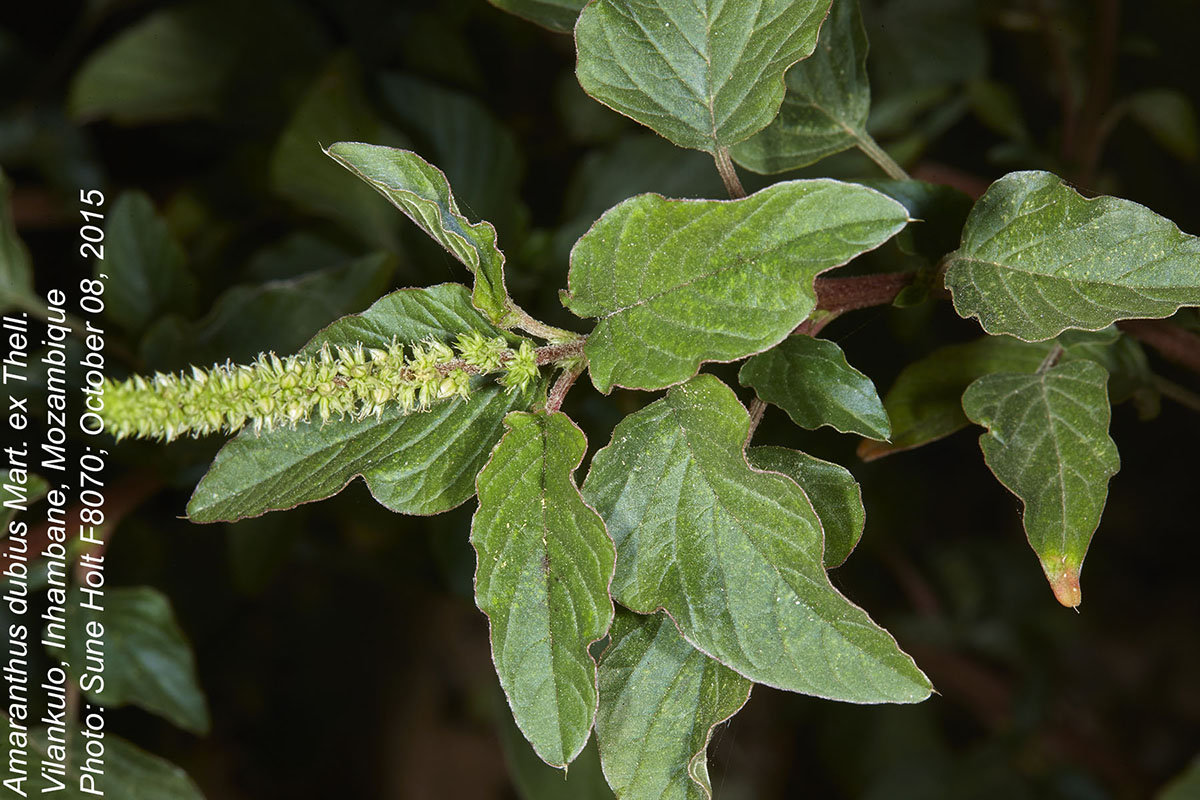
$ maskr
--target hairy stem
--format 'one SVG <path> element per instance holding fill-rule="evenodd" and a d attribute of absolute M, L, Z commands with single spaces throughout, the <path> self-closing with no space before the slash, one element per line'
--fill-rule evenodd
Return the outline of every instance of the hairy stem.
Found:
<path fill-rule="evenodd" d="M 510 299 L 508 303 L 508 309 L 514 320 L 512 326 L 524 331 L 534 336 L 551 341 L 576 338 L 578 334 L 574 332 L 548 325 L 534 318 Z"/>
<path fill-rule="evenodd" d="M 563 371 L 553 385 L 549 393 L 546 405 L 546 412 L 551 413 L 559 411 L 568 392 L 585 367 L 583 361 Z"/>
<path fill-rule="evenodd" d="M 727 148 L 723 147 L 713 153 L 717 169 L 731 199 L 739 199 L 746 196 L 746 192 L 741 183 L 731 159 Z"/>

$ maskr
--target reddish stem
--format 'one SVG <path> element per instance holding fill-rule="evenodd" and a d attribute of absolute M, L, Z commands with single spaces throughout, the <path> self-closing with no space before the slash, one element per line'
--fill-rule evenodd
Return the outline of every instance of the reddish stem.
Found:
<path fill-rule="evenodd" d="M 848 311 L 874 306 L 890 304 L 903 289 L 912 283 L 916 276 L 917 272 L 899 272 L 840 278 L 818 278 L 815 283 L 818 301 L 817 309 L 839 314 Z"/>
<path fill-rule="evenodd" d="M 561 373 L 549 392 L 546 407 L 547 413 L 554 413 L 560 410 L 566 395 L 582 371 L 582 367 L 575 369 L 568 369 Z"/>

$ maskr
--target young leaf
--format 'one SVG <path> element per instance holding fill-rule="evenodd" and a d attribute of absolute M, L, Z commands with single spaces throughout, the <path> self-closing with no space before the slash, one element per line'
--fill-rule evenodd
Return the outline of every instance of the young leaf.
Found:
<path fill-rule="evenodd" d="M 472 299 L 476 307 L 494 323 L 503 324 L 508 315 L 510 303 L 507 297 L 503 276 L 504 257 L 497 245 L 495 228 L 488 222 L 471 223 L 459 210 L 445 175 L 414 153 L 389 147 L 351 142 L 339 142 L 329 147 L 325 153 L 373 187 L 466 266 L 476 276 Z"/>
<path fill-rule="evenodd" d="M 753 681 L 816 696 L 861 703 L 922 701 L 930 692 L 929 682 L 887 632 L 832 587 L 824 570 L 821 524 L 800 486 L 783 475 L 755 470 L 747 464 L 743 449 L 750 418 L 730 389 L 712 376 L 700 375 L 620 422 L 610 444 L 595 455 L 583 490 L 585 499 L 601 512 L 617 545 L 619 557 L 612 597 L 640 614 L 666 609 L 690 644 Z"/>
<path fill-rule="evenodd" d="M 1096 330 L 1124 318 L 1165 318 L 1184 305 L 1200 305 L 1200 238 L 1181 233 L 1174 223 L 1133 202 L 1111 197 L 1084 198 L 1051 173 L 1032 171 L 1012 173 L 995 182 L 977 203 L 968 218 L 960 248 L 948 258 L 946 285 L 952 292 L 956 311 L 963 317 L 976 316 L 987 333 L 1008 333 L 1029 342 L 1050 339 L 1069 327 Z"/>
<path fill-rule="evenodd" d="M 247 428 L 223 447 L 187 504 L 190 518 L 199 522 L 232 521 L 323 499 L 338 492 L 356 476 L 362 475 L 376 499 L 391 510 L 411 514 L 437 514 L 457 506 L 475 494 L 474 479 L 501 433 L 504 414 L 530 404 L 529 394 L 510 393 L 487 379 L 476 379 L 469 400 L 452 399 L 423 412 L 406 415 L 394 404 L 378 418 L 302 423 L 293 430 L 282 428 L 257 436 Z M 432 336 L 442 340 L 474 330 L 490 338 L 501 334 L 471 306 L 466 288 L 454 283 L 429 288 L 400 290 L 382 298 L 365 312 L 338 320 L 310 342 L 303 352 L 317 352 L 323 342 L 351 347 L 359 341 L 366 346 L 386 348 L 393 339 L 413 343 Z"/>
<path fill-rule="evenodd" d="M 849 471 L 839 465 L 816 458 L 800 451 L 775 446 L 751 447 L 747 452 L 747 460 L 752 467 L 759 470 L 779 472 L 793 479 L 805 493 L 818 517 L 824 534 L 824 551 L 823 562 L 827 570 L 839 566 L 848 558 L 860 539 L 865 525 L 865 510 L 862 503 L 860 486 Z"/>
<path fill-rule="evenodd" d="M 875 440 L 888 440 L 892 434 L 887 414 L 874 386 L 869 378 L 849 365 L 842 350 L 834 342 L 809 336 L 790 336 L 773 348 L 748 360 L 739 373 L 739 383 L 753 387 L 760 399 L 784 409 L 796 425 L 812 430 L 827 424 L 842 433 L 856 433 Z"/>
<path fill-rule="evenodd" d="M 109 275 L 105 291 L 105 314 L 129 331 L 139 332 L 150 322 L 169 311 L 189 311 L 195 291 L 195 281 L 187 270 L 184 250 L 171 234 L 165 222 L 157 216 L 151 199 L 142 192 L 125 192 L 117 198 L 108 214 L 106 229 L 106 256 L 103 262 L 97 262 L 95 270 Z"/>
<path fill-rule="evenodd" d="M 1080 359 L 1033 375 L 1001 373 L 988 375 L 974 381 L 963 396 L 962 404 L 968 418 L 989 430 L 979 439 L 985 460 L 998 479 L 1024 502 L 1023 520 L 1027 536 L 1060 603 L 1073 607 L 1080 603 L 1079 574 L 1090 540 L 1098 524 L 1106 500 L 1108 480 L 1120 469 L 1117 447 L 1108 434 L 1111 411 L 1106 390 L 1107 372 L 1096 363 Z"/>
<path fill-rule="evenodd" d="M 67 646 L 73 678 L 87 672 L 104 677 L 103 689 L 83 692 L 92 702 L 111 708 L 131 704 L 164 717 L 180 728 L 199 735 L 208 733 L 210 722 L 203 692 L 198 683 L 192 649 L 176 621 L 169 599 L 155 588 L 143 586 L 106 590 L 103 615 L 74 604 L 68 607 L 67 622 L 70 633 Z M 102 624 L 106 648 L 104 664 L 98 670 L 87 658 L 87 625 Z"/>
<path fill-rule="evenodd" d="M 784 96 L 783 74 L 791 64 L 812 54 L 821 24 L 829 8 L 830 0 L 745 0 L 733 3 L 716 0 L 662 0 L 595 0 L 581 12 L 575 31 L 578 55 L 576 73 L 583 90 L 601 102 L 651 128 L 679 146 L 715 153 L 763 129 L 777 114 Z"/>
<path fill-rule="evenodd" d="M 560 413 L 512 413 L 504 419 L 508 429 L 478 477 L 479 506 L 472 524 L 471 541 L 478 554 L 475 584 L 477 606 L 489 617 L 494 664 L 518 725 L 541 758 L 553 766 L 566 766 L 580 753 L 588 738 L 597 710 L 596 665 L 587 648 L 607 633 L 614 614 L 608 591 L 615 563 L 615 550 L 599 515 L 583 501 L 572 477 L 586 450 L 586 438 L 570 419 Z"/>
<path fill-rule="evenodd" d="M 753 683 L 701 653 L 681 638 L 674 624 L 663 614 L 646 616 L 618 610 L 611 632 L 611 643 L 601 658 L 599 669 L 600 704 L 596 722 L 596 734 L 606 778 L 618 797 L 670 800 L 700 800 L 713 797 L 707 768 L 707 747 L 715 726 L 735 715 L 748 700 Z"/>
<path fill-rule="evenodd" d="M 494 6 L 533 22 L 557 33 L 569 33 L 573 30 L 580 12 L 588 0 L 487 0 Z"/>
<path fill-rule="evenodd" d="M 764 129 L 731 149 L 731 156 L 739 164 L 758 173 L 775 173 L 810 165 L 823 158 L 850 148 L 867 139 L 866 125 L 870 104 L 870 88 L 866 68 L 868 44 L 857 0 L 833 0 L 829 15 L 821 28 L 818 43 L 812 56 L 792 66 L 784 77 L 787 90 L 778 116 Z"/>
<path fill-rule="evenodd" d="M 615 385 L 643 389 L 660 389 L 691 378 L 703 361 L 734 361 L 776 345 L 813 311 L 816 303 L 814 277 L 882 244 L 907 224 L 904 206 L 872 189 L 825 179 L 778 183 L 738 201 L 669 200 L 654 194 L 636 196 L 608 211 L 576 245 L 571 254 L 570 291 L 562 300 L 574 314 L 601 319 L 585 345 L 593 383 L 605 394 Z"/>

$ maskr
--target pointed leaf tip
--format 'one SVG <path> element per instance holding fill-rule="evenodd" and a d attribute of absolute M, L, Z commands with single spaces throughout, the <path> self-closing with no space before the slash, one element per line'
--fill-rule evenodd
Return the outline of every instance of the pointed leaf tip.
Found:
<path fill-rule="evenodd" d="M 1081 604 L 1080 565 L 1069 564 L 1064 561 L 1043 561 L 1042 567 L 1057 600 L 1064 606 L 1070 608 L 1076 608 Z"/>

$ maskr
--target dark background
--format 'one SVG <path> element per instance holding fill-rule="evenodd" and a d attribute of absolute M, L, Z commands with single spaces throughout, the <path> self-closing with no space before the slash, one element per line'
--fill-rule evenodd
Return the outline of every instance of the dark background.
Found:
<path fill-rule="evenodd" d="M 457 186 L 478 177 L 469 155 L 493 177 L 462 197 L 469 214 L 493 217 L 518 301 L 538 317 L 582 330 L 556 303 L 565 281 L 567 248 L 584 226 L 615 201 L 640 191 L 722 197 L 707 157 L 677 150 L 584 97 L 572 78 L 573 42 L 478 2 L 11 3 L 0 13 L 0 161 L 13 186 L 13 217 L 32 253 L 39 291 L 77 279 L 86 267 L 73 258 L 79 187 L 99 186 L 112 198 L 128 188 L 147 192 L 186 251 L 198 296 L 181 319 L 199 320 L 228 287 L 263 281 L 254 258 L 297 232 L 349 258 L 382 248 L 399 256 L 385 289 L 466 279 L 464 271 L 399 219 L 394 229 L 366 233 L 279 175 L 304 173 L 311 161 L 279 162 L 280 144 L 302 104 L 322 85 L 337 99 L 302 133 L 327 145 L 337 138 L 390 139 L 440 161 L 435 136 L 416 117 L 445 108 L 447 90 L 486 112 L 509 132 L 522 163 L 496 164 L 460 129 Z M 869 520 L 862 545 L 833 573 L 834 584 L 892 631 L 940 691 L 928 702 L 912 707 L 851 707 L 756 687 L 749 705 L 721 729 L 710 750 L 718 798 L 1152 798 L 1200 749 L 1200 415 L 1168 398 L 1148 421 L 1129 402 L 1113 409 L 1122 463 L 1082 575 L 1084 601 L 1077 614 L 1054 601 L 1020 527 L 1020 503 L 991 477 L 980 456 L 976 430 L 865 465 L 856 458 L 854 437 L 791 427 L 781 411 L 769 410 L 755 441 L 798 447 L 848 466 L 861 482 Z M 432 519 L 392 516 L 357 483 L 332 500 L 236 525 L 195 526 L 178 518 L 219 441 L 121 445 L 109 472 L 111 492 L 136 506 L 109 532 L 112 585 L 150 584 L 167 592 L 193 645 L 214 721 L 211 735 L 198 739 L 138 709 L 110 712 L 110 729 L 184 767 L 210 798 L 508 798 L 589 797 L 579 785 L 594 766 L 572 767 L 572 788 L 537 793 L 543 776 L 513 730 L 489 662 L 486 620 L 472 604 L 471 505 Z M 1200 234 L 1200 172 L 1186 151 L 1166 147 L 1133 119 L 1122 117 L 1103 138 L 1104 114 L 1142 89 L 1171 88 L 1200 105 L 1195 32 L 1200 29 L 1200 5 L 1182 0 L 1143 3 L 895 1 L 865 5 L 878 136 L 918 176 L 976 193 L 1012 169 L 1050 168 L 1092 193 L 1112 193 L 1144 204 Z M 193 98 L 173 109 L 166 103 L 137 106 L 138 78 L 164 69 L 159 62 L 131 63 L 132 81 L 111 94 L 77 97 L 80 75 L 105 47 L 157 14 L 176 13 L 205 33 L 179 94 Z M 885 391 L 901 368 L 944 342 L 965 341 L 979 335 L 978 325 L 957 318 L 947 302 L 853 312 L 824 331 Z M 290 330 L 218 329 L 201 357 L 191 341 L 148 340 L 147 333 L 125 336 L 130 359 L 113 370 L 178 369 L 192 361 L 296 347 L 333 317 L 314 313 Z M 586 431 L 594 453 L 618 419 L 651 396 L 621 391 L 604 399 L 581 380 L 564 408 Z M 438 107 L 408 106 L 388 96 L 385 81 L 400 74 L 443 90 Z M 883 177 L 858 157 L 835 157 L 804 171 L 812 175 Z M 857 267 L 867 271 L 909 268 L 900 251 L 885 248 Z M 1171 381 L 1200 392 L 1199 380 L 1151 354 L 1152 366 Z M 1061 88 L 1071 84 L 1079 107 L 1068 124 Z M 981 99 L 999 86 L 1011 107 Z M 606 191 L 587 191 L 590 179 L 606 178 Z M 749 189 L 767 181 L 742 172 Z"/>

